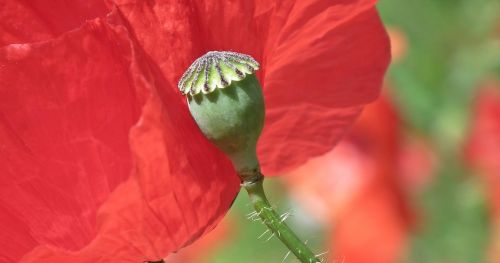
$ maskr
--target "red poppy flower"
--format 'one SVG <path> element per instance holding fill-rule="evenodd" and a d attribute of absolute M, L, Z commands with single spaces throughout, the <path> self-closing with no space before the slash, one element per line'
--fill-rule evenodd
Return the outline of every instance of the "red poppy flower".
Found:
<path fill-rule="evenodd" d="M 400 261 L 413 218 L 404 187 L 405 175 L 400 172 L 407 170 L 401 168 L 401 162 L 406 166 L 419 158 L 412 158 L 412 162 L 408 161 L 402 150 L 407 151 L 403 144 L 400 122 L 392 106 L 385 97 L 368 106 L 345 139 L 334 149 L 325 155 L 311 160 L 285 177 L 293 195 L 306 208 L 314 215 L 328 225 L 332 224 L 332 254 L 335 262 L 368 263 L 388 263 Z M 412 163 L 417 167 L 428 164 L 425 160 L 423 163 Z"/>
<path fill-rule="evenodd" d="M 229 208 L 239 188 L 239 182 L 228 160 L 202 136 L 188 112 L 184 99 L 176 90 L 176 83 L 182 72 L 195 58 L 210 50 L 231 50 L 252 55 L 263 65 L 259 77 L 263 85 L 267 107 L 266 125 L 258 149 L 264 173 L 277 174 L 297 166 L 311 157 L 326 152 L 336 143 L 364 105 L 376 97 L 389 59 L 387 38 L 372 0 L 344 1 L 216 1 L 193 2 L 177 0 L 142 1 L 138 0 L 78 1 L 38 1 L 6 0 L 0 11 L 0 200 L 0 222 L 4 226 L 0 232 L 0 260 L 7 262 L 140 262 L 146 260 L 157 260 L 190 243 L 213 228 Z"/>
<path fill-rule="evenodd" d="M 500 259 L 500 164 L 499 160 L 500 152 L 500 83 L 497 81 L 489 81 L 483 85 L 476 100 L 476 104 L 471 131 L 466 150 L 466 156 L 469 162 L 476 168 L 484 183 L 490 203 L 495 231 L 490 252 L 491 262 L 498 262 Z"/>

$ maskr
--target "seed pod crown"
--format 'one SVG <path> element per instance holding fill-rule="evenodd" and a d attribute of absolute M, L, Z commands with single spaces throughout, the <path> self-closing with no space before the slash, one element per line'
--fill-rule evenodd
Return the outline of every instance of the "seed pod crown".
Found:
<path fill-rule="evenodd" d="M 178 83 L 178 87 L 182 94 L 187 95 L 195 95 L 200 93 L 207 94 L 212 92 L 218 88 L 224 88 L 228 86 L 234 81 L 238 81 L 244 79 L 247 75 L 252 74 L 259 69 L 259 63 L 250 56 L 230 51 L 210 51 L 193 62 L 183 75 Z"/>

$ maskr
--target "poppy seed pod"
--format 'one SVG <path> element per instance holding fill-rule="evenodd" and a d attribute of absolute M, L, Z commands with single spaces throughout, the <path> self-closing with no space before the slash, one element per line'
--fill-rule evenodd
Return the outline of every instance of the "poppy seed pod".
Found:
<path fill-rule="evenodd" d="M 254 73 L 259 68 L 259 64 L 250 56 L 232 52 L 220 51 L 211 51 L 196 60 L 183 75 L 178 85 L 181 92 L 187 96 L 188 103 L 191 114 L 204 135 L 230 158 L 237 172 L 244 181 L 259 174 L 259 165 L 256 154 L 256 144 L 262 130 L 264 121 L 264 102 L 261 87 Z"/>

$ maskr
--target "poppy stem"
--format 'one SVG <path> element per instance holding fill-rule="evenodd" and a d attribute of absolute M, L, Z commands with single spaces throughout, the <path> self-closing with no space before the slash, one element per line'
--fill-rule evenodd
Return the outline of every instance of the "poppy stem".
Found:
<path fill-rule="evenodd" d="M 263 181 L 264 178 L 261 174 L 255 181 L 244 181 L 243 186 L 247 191 L 257 214 L 276 237 L 278 237 L 302 263 L 317 263 L 321 262 L 304 242 L 302 242 L 292 230 L 286 225 L 284 221 L 274 210 L 267 199 L 263 187 Z"/>

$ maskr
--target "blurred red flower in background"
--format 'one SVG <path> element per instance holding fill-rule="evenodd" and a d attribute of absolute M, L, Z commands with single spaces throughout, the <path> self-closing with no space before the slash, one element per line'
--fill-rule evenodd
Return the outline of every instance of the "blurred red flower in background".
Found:
<path fill-rule="evenodd" d="M 357 1 L 208 1 L 204 2 L 119 0 L 113 1 L 36 1 L 6 0 L 0 12 L 0 158 L 0 224 L 0 259 L 4 262 L 141 262 L 145 260 L 157 260 L 190 243 L 214 227 L 230 206 L 239 188 L 239 182 L 228 160 L 205 140 L 192 120 L 182 97 L 176 90 L 176 83 L 182 72 L 195 58 L 210 50 L 230 50 L 250 54 L 263 64 L 258 76 L 263 84 L 267 108 L 266 125 L 258 149 L 264 173 L 277 174 L 298 166 L 309 158 L 326 152 L 331 149 L 366 104 L 376 98 L 389 57 L 387 38 L 374 6 L 376 1 L 361 0 Z"/>
<path fill-rule="evenodd" d="M 490 200 L 494 232 L 492 238 L 493 242 L 490 251 L 490 262 L 500 262 L 500 163 L 499 159 L 500 153 L 500 82 L 495 80 L 490 80 L 482 85 L 476 100 L 476 106 L 472 118 L 473 121 L 469 139 L 466 150 L 467 159 L 473 166 L 477 168 L 479 174 L 484 182 L 487 194 Z"/>
<path fill-rule="evenodd" d="M 414 219 L 414 213 L 410 207 L 407 191 L 413 187 L 407 187 L 403 184 L 419 182 L 430 173 L 431 157 L 425 147 L 415 142 L 406 147 L 402 134 L 400 120 L 391 104 L 385 96 L 367 107 L 346 138 L 333 150 L 323 156 L 313 159 L 284 178 L 289 186 L 295 199 L 319 219 L 328 224 L 333 223 L 331 252 L 336 262 L 365 263 L 385 263 L 400 262 L 405 247 L 408 234 Z M 403 173 L 408 171 L 412 172 L 408 175 Z"/>
<path fill-rule="evenodd" d="M 429 182 L 436 163 L 434 154 L 430 146 L 417 135 L 408 136 L 403 133 L 403 125 L 394 106 L 387 95 L 368 105 L 345 139 L 327 154 L 313 159 L 294 171 L 284 178 L 296 200 L 317 219 L 328 225 L 333 225 L 330 257 L 335 257 L 335 262 L 365 263 L 387 263 L 400 262 L 406 246 L 406 241 L 415 218 L 415 213 L 409 202 L 409 195 L 417 192 Z M 393 62 L 398 62 L 404 59 L 408 46 L 404 32 L 397 28 L 388 26 Z"/>

